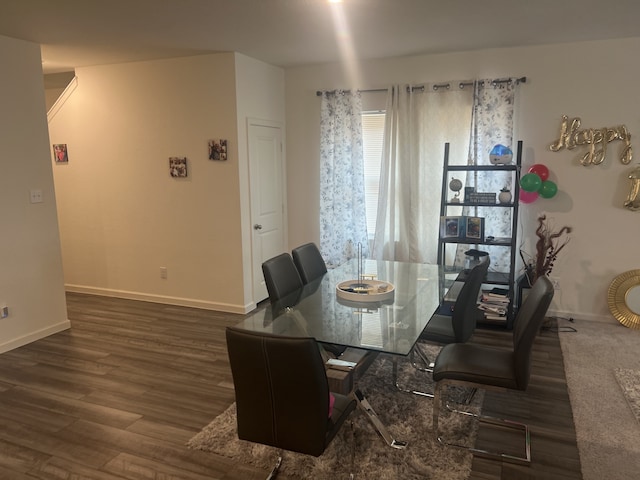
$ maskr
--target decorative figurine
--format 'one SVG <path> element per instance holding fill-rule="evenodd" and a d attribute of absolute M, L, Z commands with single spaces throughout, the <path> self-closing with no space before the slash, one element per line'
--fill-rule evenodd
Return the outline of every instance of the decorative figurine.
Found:
<path fill-rule="evenodd" d="M 503 145 L 499 144 L 494 146 L 490 153 L 490 163 L 494 165 L 507 165 L 511 163 L 513 158 L 513 153 L 511 149 Z"/>
<path fill-rule="evenodd" d="M 454 192 L 455 192 L 454 197 L 450 198 L 450 203 L 460 203 L 460 201 L 459 197 L 460 193 L 459 193 L 463 186 L 462 182 L 458 179 L 457 179 L 453 177 L 452 178 L 449 184 L 449 188 Z"/>
<path fill-rule="evenodd" d="M 498 200 L 500 204 L 510 204 L 512 200 L 512 195 L 509 188 L 506 185 L 505 187 L 501 189 L 500 193 L 498 195 Z"/>

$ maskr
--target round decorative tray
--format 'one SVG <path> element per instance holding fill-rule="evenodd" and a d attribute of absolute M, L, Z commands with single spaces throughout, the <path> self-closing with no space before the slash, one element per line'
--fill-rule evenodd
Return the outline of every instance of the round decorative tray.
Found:
<path fill-rule="evenodd" d="M 350 280 L 339 283 L 336 287 L 336 294 L 340 298 L 354 302 L 380 302 L 393 299 L 395 292 L 395 287 L 389 282 L 370 279 L 363 279 L 361 280 Z"/>

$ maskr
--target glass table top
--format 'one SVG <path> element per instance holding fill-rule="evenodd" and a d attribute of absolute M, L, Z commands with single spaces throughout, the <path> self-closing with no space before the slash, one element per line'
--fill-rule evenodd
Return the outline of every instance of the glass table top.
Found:
<path fill-rule="evenodd" d="M 408 355 L 430 318 L 437 309 L 444 294 L 444 275 L 441 267 L 437 265 L 367 260 L 360 267 L 355 259 L 337 268 L 330 270 L 321 278 L 288 297 L 249 316 L 236 326 L 240 328 L 289 336 L 313 336 L 317 341 L 401 355 Z M 395 290 L 393 299 L 381 302 L 354 302 L 338 297 L 335 287 L 341 282 L 358 279 L 359 269 L 362 274 L 393 284 Z"/>

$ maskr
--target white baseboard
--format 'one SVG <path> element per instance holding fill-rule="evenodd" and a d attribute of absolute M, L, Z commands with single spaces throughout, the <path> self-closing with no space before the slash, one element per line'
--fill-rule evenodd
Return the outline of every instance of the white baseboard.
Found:
<path fill-rule="evenodd" d="M 615 320 L 612 315 L 608 314 L 600 314 L 580 313 L 561 311 L 548 310 L 547 316 L 568 319 L 579 320 L 594 321 L 610 323 Z"/>
<path fill-rule="evenodd" d="M 3 353 L 25 345 L 70 328 L 70 320 L 66 320 L 55 325 L 30 333 L 27 335 L 14 339 L 4 343 L 0 344 L 0 353 Z"/>
<path fill-rule="evenodd" d="M 213 302 L 187 298 L 175 297 L 135 292 L 100 288 L 66 284 L 65 287 L 66 291 L 74 293 L 80 293 L 119 298 L 144 301 L 155 303 L 160 303 L 172 305 L 198 308 L 229 313 L 245 314 L 256 308 L 255 304 L 241 305 L 237 305 Z"/>

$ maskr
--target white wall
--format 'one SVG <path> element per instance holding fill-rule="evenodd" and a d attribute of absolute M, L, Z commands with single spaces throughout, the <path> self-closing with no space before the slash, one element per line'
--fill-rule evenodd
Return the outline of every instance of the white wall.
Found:
<path fill-rule="evenodd" d="M 291 68 L 286 70 L 286 84 L 289 222 L 289 243 L 296 244 L 319 239 L 319 100 L 315 90 L 353 87 L 365 89 L 385 87 L 392 83 L 420 83 L 514 76 L 527 76 L 527 83 L 520 87 L 516 137 L 524 142 L 523 170 L 536 163 L 544 163 L 551 171 L 551 179 L 557 183 L 560 192 L 552 199 L 541 199 L 521 209 L 521 227 L 524 250 L 533 253 L 534 231 L 538 214 L 545 210 L 558 226 L 569 225 L 574 228 L 571 243 L 561 254 L 552 274 L 561 283 L 551 308 L 556 314 L 593 319 L 611 319 L 607 305 L 607 289 L 613 278 L 624 271 L 640 268 L 637 252 L 637 242 L 640 232 L 640 212 L 631 212 L 622 207 L 629 186 L 627 175 L 636 164 L 625 166 L 617 159 L 620 142 L 610 144 L 606 163 L 600 166 L 584 167 L 577 163 L 577 150 L 552 153 L 547 146 L 559 136 L 561 116 L 580 117 L 584 128 L 600 128 L 626 124 L 635 143 L 640 130 L 637 85 L 640 74 L 640 60 L 636 54 L 640 47 L 640 38 L 619 40 L 521 48 L 496 49 L 441 55 L 416 56 L 364 62 L 357 66 L 362 83 L 354 85 L 346 76 L 347 69 L 337 64 Z M 634 145 L 639 153 L 640 145 Z"/>
<path fill-rule="evenodd" d="M 54 166 L 66 284 L 69 290 L 127 297 L 230 311 L 244 311 L 242 265 L 234 53 L 83 68 L 76 69 L 77 87 L 52 118 L 49 125 L 52 142 L 68 144 L 69 164 Z M 208 161 L 208 139 L 229 139 L 228 161 Z M 171 178 L 168 166 L 170 156 L 188 157 L 188 178 Z M 167 267 L 168 279 L 160 279 L 160 267 Z"/>
<path fill-rule="evenodd" d="M 248 141 L 248 119 L 255 119 L 266 120 L 283 127 L 283 142 L 286 138 L 285 127 L 285 97 L 284 70 L 240 54 L 236 54 L 236 93 L 237 97 L 239 174 L 240 180 L 241 222 L 243 253 L 243 270 L 245 302 L 249 310 L 255 307 L 252 291 L 252 236 L 250 203 Z M 282 156 L 286 159 L 286 151 Z M 286 191 L 284 197 L 286 202 Z"/>
<path fill-rule="evenodd" d="M 70 327 L 67 317 L 53 180 L 50 161 L 51 155 L 47 127 L 39 45 L 0 36 L 0 62 L 2 66 L 2 87 L 0 91 L 0 104 L 2 108 L 0 119 L 0 143 L 2 147 L 2 158 L 0 162 L 0 247 L 2 251 L 0 270 L 0 306 L 9 306 L 9 317 L 0 320 L 0 353 Z M 35 204 L 30 203 L 30 189 L 42 190 L 44 202 Z"/>

